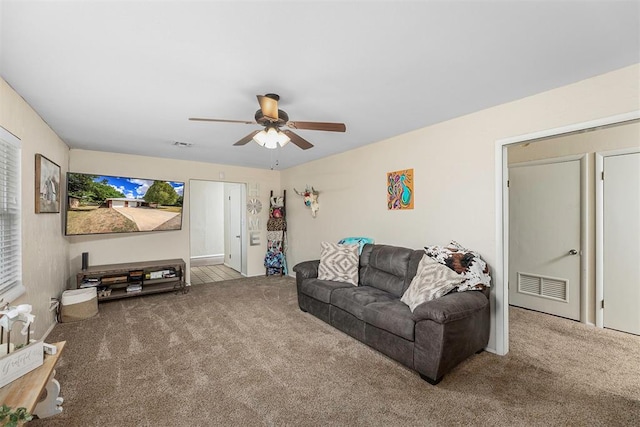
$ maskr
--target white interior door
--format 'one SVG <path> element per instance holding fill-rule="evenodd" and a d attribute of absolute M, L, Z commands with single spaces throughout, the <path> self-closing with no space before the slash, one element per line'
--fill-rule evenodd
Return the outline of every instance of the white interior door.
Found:
<path fill-rule="evenodd" d="M 232 187 L 229 192 L 229 255 L 227 260 L 229 267 L 241 273 L 242 263 L 242 206 L 243 204 L 241 188 L 239 184 Z"/>
<path fill-rule="evenodd" d="M 604 327 L 640 335 L 640 152 L 609 156 L 603 158 L 604 179 L 603 184 L 603 296 L 604 301 L 603 312 Z"/>
<path fill-rule="evenodd" d="M 531 162 L 509 166 L 509 304 L 580 321 L 581 195 L 581 159 L 566 160 L 554 159 L 549 162 Z"/>

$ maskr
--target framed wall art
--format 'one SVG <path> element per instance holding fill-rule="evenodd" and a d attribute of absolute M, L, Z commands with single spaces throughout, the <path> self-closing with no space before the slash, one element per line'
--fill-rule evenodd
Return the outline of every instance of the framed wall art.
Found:
<path fill-rule="evenodd" d="M 60 189 L 61 171 L 60 166 L 50 160 L 41 154 L 36 154 L 35 159 L 35 213 L 60 213 Z"/>
<path fill-rule="evenodd" d="M 414 209 L 414 204 L 413 169 L 406 169 L 387 173 L 387 205 L 389 210 L 395 210 Z"/>

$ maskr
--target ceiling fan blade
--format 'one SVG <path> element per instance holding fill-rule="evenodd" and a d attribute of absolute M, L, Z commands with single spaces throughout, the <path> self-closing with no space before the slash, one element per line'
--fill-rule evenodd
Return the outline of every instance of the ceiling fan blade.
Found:
<path fill-rule="evenodd" d="M 289 121 L 286 125 L 291 128 L 295 129 L 312 130 L 316 130 L 338 132 L 346 132 L 346 125 L 343 123 L 317 122 L 299 121 Z"/>
<path fill-rule="evenodd" d="M 308 149 L 313 147 L 313 144 L 312 144 L 303 138 L 293 132 L 289 130 L 280 130 L 290 138 L 291 142 L 298 146 L 300 148 L 304 150 Z"/>
<path fill-rule="evenodd" d="M 219 122 L 234 123 L 251 124 L 258 124 L 254 121 L 235 120 L 219 119 L 199 118 L 189 118 L 190 121 L 198 121 Z"/>
<path fill-rule="evenodd" d="M 241 146 L 246 144 L 251 141 L 256 134 L 260 132 L 260 130 L 256 130 L 251 133 L 233 144 L 235 146 Z"/>
<path fill-rule="evenodd" d="M 257 95 L 257 98 L 264 117 L 278 121 L 278 101 L 272 97 L 260 95 Z"/>

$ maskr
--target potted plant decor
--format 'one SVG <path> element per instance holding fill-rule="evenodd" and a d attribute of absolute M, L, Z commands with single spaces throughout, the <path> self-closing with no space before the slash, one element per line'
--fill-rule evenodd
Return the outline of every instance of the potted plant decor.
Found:
<path fill-rule="evenodd" d="M 21 423 L 31 421 L 33 417 L 24 407 L 20 407 L 14 410 L 5 404 L 0 407 L 0 425 L 3 427 L 17 427 Z"/>

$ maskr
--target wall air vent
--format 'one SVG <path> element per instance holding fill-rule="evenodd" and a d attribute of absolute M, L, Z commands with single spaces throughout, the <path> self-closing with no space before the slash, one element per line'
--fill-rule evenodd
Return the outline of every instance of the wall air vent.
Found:
<path fill-rule="evenodd" d="M 568 302 L 569 292 L 568 287 L 569 283 L 568 280 L 548 277 L 526 273 L 518 272 L 518 292 L 529 295 L 537 296 L 563 302 Z"/>

